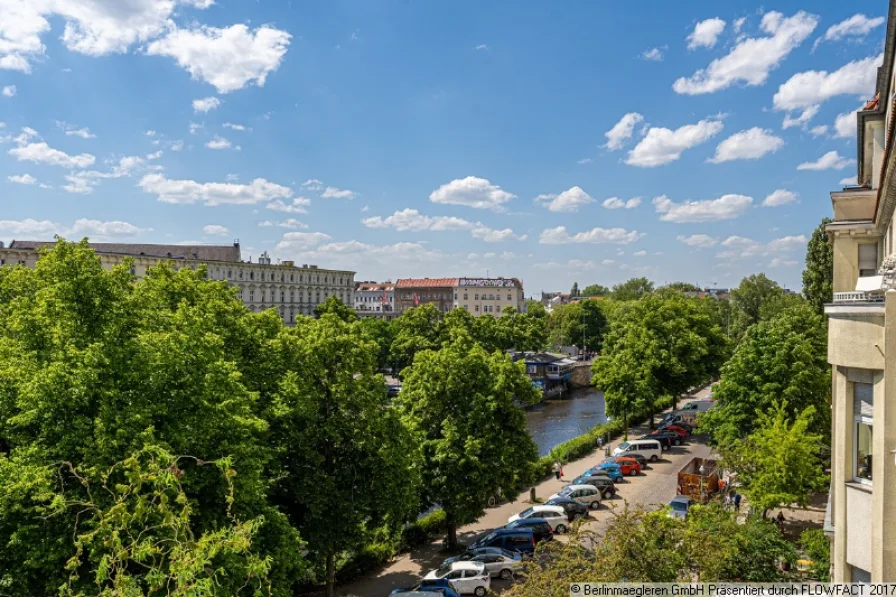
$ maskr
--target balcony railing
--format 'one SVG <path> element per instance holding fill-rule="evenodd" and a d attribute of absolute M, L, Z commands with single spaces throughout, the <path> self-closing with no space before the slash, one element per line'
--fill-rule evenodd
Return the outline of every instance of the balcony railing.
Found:
<path fill-rule="evenodd" d="M 833 294 L 833 303 L 846 303 L 869 302 L 879 303 L 884 301 L 884 295 L 878 291 L 873 292 L 859 291 L 853 291 L 849 292 L 837 292 Z"/>

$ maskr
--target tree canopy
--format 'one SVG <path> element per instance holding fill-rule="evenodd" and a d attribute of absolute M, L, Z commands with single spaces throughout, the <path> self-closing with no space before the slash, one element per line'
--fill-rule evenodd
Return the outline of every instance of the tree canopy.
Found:
<path fill-rule="evenodd" d="M 759 322 L 762 318 L 762 309 L 765 304 L 781 297 L 784 293 L 783 289 L 774 281 L 768 278 L 761 273 L 745 277 L 741 282 L 739 286 L 731 291 L 732 321 L 732 337 L 741 338 L 749 327 Z"/>
<path fill-rule="evenodd" d="M 581 295 L 585 297 L 605 297 L 610 295 L 610 289 L 600 284 L 592 284 L 587 286 L 582 290 Z"/>
<path fill-rule="evenodd" d="M 827 440 L 830 436 L 830 368 L 826 361 L 827 345 L 826 330 L 823 319 L 804 302 L 782 312 L 772 319 L 760 322 L 751 328 L 721 371 L 721 379 L 713 391 L 717 407 L 701 416 L 700 426 L 710 432 L 712 441 L 717 445 L 730 445 L 754 432 L 758 424 L 757 412 L 768 412 L 781 400 L 786 400 L 788 416 L 795 417 L 809 406 L 816 408 L 816 415 L 812 421 L 811 430 L 822 435 Z"/>
<path fill-rule="evenodd" d="M 611 297 L 616 300 L 623 301 L 637 300 L 653 292 L 654 288 L 653 283 L 643 276 L 639 278 L 634 278 L 613 286 L 611 293 Z"/>
<path fill-rule="evenodd" d="M 752 506 L 764 515 L 769 509 L 784 505 L 796 504 L 803 507 L 807 505 L 811 494 L 825 488 L 828 480 L 824 474 L 819 455 L 824 442 L 821 434 L 810 431 L 812 420 L 817 412 L 814 406 L 808 406 L 793 419 L 788 413 L 788 404 L 784 401 L 773 406 L 770 412 L 756 411 L 757 429 L 744 439 L 720 446 L 724 462 L 738 472 L 740 483 Z"/>
<path fill-rule="evenodd" d="M 593 364 L 593 383 L 605 393 L 608 413 L 615 417 L 625 416 L 640 407 L 645 407 L 652 413 L 658 400 L 664 396 L 677 396 L 691 387 L 706 381 L 718 370 L 727 355 L 727 341 L 721 329 L 714 323 L 698 301 L 706 299 L 689 299 L 678 294 L 664 295 L 648 295 L 639 301 L 632 301 L 619 306 L 613 314 L 602 354 Z"/>
<path fill-rule="evenodd" d="M 833 295 L 833 246 L 824 229 L 832 220 L 826 216 L 814 230 L 808 244 L 804 270 L 802 275 L 803 293 L 815 311 L 819 314 L 824 314 L 824 304 L 832 301 Z"/>
<path fill-rule="evenodd" d="M 472 521 L 481 514 L 489 498 L 499 490 L 508 498 L 513 498 L 531 477 L 538 450 L 527 431 L 524 412 L 514 402 L 532 403 L 539 398 L 521 363 L 513 363 L 509 355 L 487 351 L 461 330 L 441 350 L 420 351 L 406 373 L 402 390 L 394 403 L 421 450 L 422 496 L 425 504 L 439 504 L 446 514 L 449 545 L 456 544 L 456 530 L 459 525 Z"/>
<path fill-rule="evenodd" d="M 555 307 L 552 312 L 548 324 L 547 334 L 549 343 L 554 346 L 574 346 L 585 347 L 590 350 L 600 350 L 608 325 L 606 316 L 604 312 L 604 301 L 586 299 L 575 303 Z"/>

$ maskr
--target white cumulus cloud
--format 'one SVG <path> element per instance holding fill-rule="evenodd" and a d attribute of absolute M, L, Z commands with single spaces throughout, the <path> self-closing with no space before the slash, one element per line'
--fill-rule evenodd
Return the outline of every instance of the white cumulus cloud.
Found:
<path fill-rule="evenodd" d="M 857 176 L 853 176 L 849 177 L 839 180 L 839 184 L 845 187 L 848 186 L 857 186 Z"/>
<path fill-rule="evenodd" d="M 770 194 L 763 200 L 762 205 L 768 207 L 775 207 L 795 202 L 797 199 L 797 193 L 783 189 L 777 189 Z"/>
<path fill-rule="evenodd" d="M 859 38 L 864 37 L 874 29 L 884 24 L 886 20 L 885 17 L 876 17 L 872 18 L 860 13 L 854 15 L 828 28 L 823 37 L 815 41 L 815 48 L 823 41 L 838 41 L 848 37 Z"/>
<path fill-rule="evenodd" d="M 771 130 L 756 127 L 733 134 L 718 145 L 714 156 L 707 161 L 714 163 L 719 163 L 738 160 L 758 159 L 777 150 L 784 145 L 784 140 L 773 134 Z"/>
<path fill-rule="evenodd" d="M 576 212 L 581 208 L 591 203 L 595 200 L 578 186 L 575 186 L 559 194 L 543 194 L 536 197 L 535 201 L 545 204 L 549 211 L 555 212 L 566 213 Z"/>
<path fill-rule="evenodd" d="M 487 209 L 498 212 L 506 211 L 505 204 L 517 196 L 504 190 L 500 186 L 492 184 L 488 179 L 471 176 L 461 179 L 456 179 L 443 185 L 431 193 L 429 199 L 432 203 L 459 205 L 480 209 Z"/>
<path fill-rule="evenodd" d="M 676 238 L 679 241 L 690 247 L 705 248 L 712 247 L 718 243 L 718 239 L 705 234 L 695 234 L 690 236 L 680 235 Z"/>
<path fill-rule="evenodd" d="M 687 48 L 692 50 L 701 47 L 712 48 L 716 43 L 718 38 L 725 29 L 726 23 L 723 19 L 716 17 L 698 22 L 691 34 L 687 38 L 688 44 Z"/>
<path fill-rule="evenodd" d="M 750 86 L 764 85 L 770 72 L 779 66 L 784 59 L 814 31 L 818 23 L 818 16 L 801 11 L 790 17 L 786 17 L 779 12 L 772 11 L 763 15 L 760 27 L 768 36 L 741 39 L 726 56 L 713 60 L 706 68 L 698 70 L 690 77 L 681 77 L 674 82 L 673 88 L 677 93 L 691 95 L 713 93 L 739 83 Z"/>
<path fill-rule="evenodd" d="M 721 131 L 723 127 L 722 122 L 716 118 L 702 120 L 695 124 L 685 125 L 674 130 L 660 127 L 650 127 L 642 140 L 629 152 L 625 161 L 629 165 L 641 167 L 654 167 L 664 165 L 678 160 L 683 152 L 707 141 Z"/>
<path fill-rule="evenodd" d="M 29 143 L 10 149 L 8 153 L 20 161 L 27 161 L 63 167 L 71 169 L 78 168 L 84 168 L 93 164 L 95 160 L 95 156 L 87 153 L 83 153 L 75 155 L 70 155 L 62 151 L 52 148 L 45 142 Z"/>
<path fill-rule="evenodd" d="M 218 236 L 225 236 L 230 235 L 229 229 L 223 226 L 219 225 L 207 225 L 202 228 L 204 234 Z"/>
<path fill-rule="evenodd" d="M 297 249 L 302 250 L 310 248 L 333 239 L 329 235 L 318 232 L 289 232 L 284 234 L 283 238 L 277 245 L 277 249 L 284 250 L 292 250 Z"/>
<path fill-rule="evenodd" d="M 612 197 L 602 201 L 602 206 L 607 209 L 632 209 L 637 207 L 641 204 L 642 200 L 639 196 L 626 201 L 616 197 Z"/>
<path fill-rule="evenodd" d="M 879 55 L 849 62 L 833 72 L 821 71 L 808 71 L 795 74 L 779 87 L 773 98 L 774 108 L 778 110 L 797 110 L 816 106 L 833 97 L 840 95 L 868 96 L 873 93 L 876 83 L 877 70 L 883 58 Z"/>
<path fill-rule="evenodd" d="M 66 136 L 75 136 L 84 139 L 91 139 L 96 137 L 96 135 L 92 134 L 88 127 L 78 127 L 62 121 L 56 121 L 57 127 L 64 132 Z"/>
<path fill-rule="evenodd" d="M 252 205 L 261 202 L 287 199 L 291 197 L 293 191 L 287 187 L 275 184 L 259 177 L 248 184 L 222 183 L 200 183 L 190 179 L 181 180 L 169 179 L 158 173 L 152 173 L 144 176 L 137 185 L 147 193 L 157 195 L 159 201 L 177 204 L 189 204 L 200 203 L 210 207 L 225 204 L 235 204 Z"/>
<path fill-rule="evenodd" d="M 814 105 L 806 108 L 801 112 L 795 116 L 790 113 L 786 114 L 782 124 L 782 128 L 786 129 L 799 126 L 804 128 L 820 110 L 820 106 Z"/>
<path fill-rule="evenodd" d="M 646 50 L 641 54 L 641 58 L 645 60 L 659 62 L 664 59 L 664 52 L 666 48 L 665 46 L 661 47 L 656 47 Z"/>
<path fill-rule="evenodd" d="M 221 102 L 217 97 L 212 96 L 203 98 L 192 100 L 192 106 L 195 112 L 200 113 L 206 113 L 219 107 Z"/>
<path fill-rule="evenodd" d="M 264 87 L 267 76 L 279 67 L 287 51 L 291 36 L 287 32 L 265 25 L 252 31 L 244 24 L 236 24 L 226 28 L 203 26 L 192 29 L 174 29 L 163 37 L 149 44 L 146 50 L 147 54 L 169 56 L 190 73 L 193 79 L 204 81 L 214 86 L 219 93 L 224 94 L 238 90 L 251 83 Z"/>
<path fill-rule="evenodd" d="M 293 218 L 289 218 L 282 221 L 273 221 L 267 220 L 258 222 L 258 226 L 266 228 L 269 227 L 277 227 L 289 229 L 308 229 L 307 225 Z"/>
<path fill-rule="evenodd" d="M 410 208 L 394 212 L 391 216 L 385 217 L 377 216 L 363 219 L 362 222 L 366 227 L 378 229 L 392 228 L 398 231 L 411 231 L 416 232 L 428 230 L 435 231 L 460 230 L 469 230 L 475 228 L 477 224 L 461 218 L 445 216 L 438 216 L 432 217 L 421 214 L 418 210 Z"/>
<path fill-rule="evenodd" d="M 32 185 L 36 183 L 37 179 L 29 174 L 25 174 L 21 175 L 11 175 L 7 177 L 8 181 L 13 183 L 27 185 Z"/>
<path fill-rule="evenodd" d="M 229 149 L 233 148 L 232 142 L 227 139 L 217 135 L 215 135 L 213 139 L 209 141 L 205 144 L 205 147 L 215 150 L 222 150 Z M 235 149 L 239 150 L 239 146 L 236 146 Z"/>
<path fill-rule="evenodd" d="M 654 198 L 653 202 L 656 212 L 662 214 L 660 220 L 678 223 L 698 223 L 719 221 L 733 219 L 745 213 L 749 208 L 753 201 L 752 197 L 735 194 L 728 194 L 716 199 L 695 201 L 688 201 L 681 203 L 676 203 L 664 195 Z"/>
<path fill-rule="evenodd" d="M 5 97 L 10 98 L 14 97 L 17 93 L 17 87 L 14 85 L 9 85 L 3 87 L 0 91 L 0 95 L 3 95 Z"/>
<path fill-rule="evenodd" d="M 850 112 L 842 113 L 837 116 L 833 128 L 835 137 L 840 138 L 855 138 L 857 134 L 857 118 L 855 110 Z"/>
<path fill-rule="evenodd" d="M 277 199 L 267 204 L 266 208 L 271 210 L 285 213 L 306 214 L 307 212 L 307 208 L 311 203 L 310 199 L 301 197 L 293 199 L 290 203 L 288 203 L 282 199 Z"/>
<path fill-rule="evenodd" d="M 565 226 L 559 226 L 555 228 L 546 229 L 540 234 L 539 243 L 552 245 L 569 244 L 630 244 L 642 238 L 646 234 L 634 230 L 630 231 L 620 228 L 594 228 L 590 230 L 570 235 Z"/>
<path fill-rule="evenodd" d="M 643 122 L 644 118 L 640 113 L 632 112 L 624 115 L 605 135 L 607 143 L 603 146 L 610 150 L 614 151 L 622 148 L 628 140 L 632 137 L 635 126 Z"/>
<path fill-rule="evenodd" d="M 358 195 L 354 191 L 327 186 L 321 195 L 321 198 L 352 199 L 353 199 Z"/>
<path fill-rule="evenodd" d="M 798 165 L 796 170 L 804 170 L 817 171 L 833 169 L 836 170 L 841 170 L 855 163 L 855 159 L 850 159 L 840 156 L 838 152 L 835 150 L 826 153 L 817 160 L 813 162 L 805 162 Z"/>

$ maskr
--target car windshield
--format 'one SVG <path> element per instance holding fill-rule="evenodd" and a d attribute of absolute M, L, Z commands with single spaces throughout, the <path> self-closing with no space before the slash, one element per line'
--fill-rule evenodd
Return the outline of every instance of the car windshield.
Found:
<path fill-rule="evenodd" d="M 443 566 L 438 569 L 435 574 L 438 578 L 442 578 L 449 574 L 452 570 L 452 568 L 449 564 L 449 566 Z"/>
<path fill-rule="evenodd" d="M 671 501 L 671 506 L 674 510 L 679 511 L 687 511 L 688 507 L 688 503 L 681 501 L 673 501 L 672 503 Z"/>
<path fill-rule="evenodd" d="M 623 442 L 619 447 L 620 450 L 627 450 L 630 446 L 629 442 Z"/>
<path fill-rule="evenodd" d="M 572 489 L 570 487 L 566 487 L 559 492 L 558 495 L 565 497 L 571 494 L 572 493 Z"/>
<path fill-rule="evenodd" d="M 521 518 L 525 518 L 529 516 L 533 513 L 534 509 L 535 508 L 529 508 L 527 509 L 521 512 L 520 511 L 519 517 Z"/>

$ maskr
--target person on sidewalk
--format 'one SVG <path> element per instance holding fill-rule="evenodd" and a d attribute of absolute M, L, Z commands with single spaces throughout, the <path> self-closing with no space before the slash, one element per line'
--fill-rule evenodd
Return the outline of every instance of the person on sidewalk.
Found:
<path fill-rule="evenodd" d="M 564 476 L 564 474 L 563 465 L 561 461 L 560 466 L 560 468 L 559 479 L 562 480 Z"/>
<path fill-rule="evenodd" d="M 552 470 L 556 479 L 556 480 L 560 480 L 561 476 L 561 467 L 559 461 L 555 461 L 552 467 Z"/>
<path fill-rule="evenodd" d="M 724 506 L 726 510 L 731 508 L 732 504 L 732 497 L 731 495 L 726 493 L 725 495 L 725 499 Z"/>
<path fill-rule="evenodd" d="M 741 501 L 741 496 L 739 493 L 735 493 L 733 501 L 734 501 L 734 507 L 735 511 L 739 513 L 739 509 Z"/>

